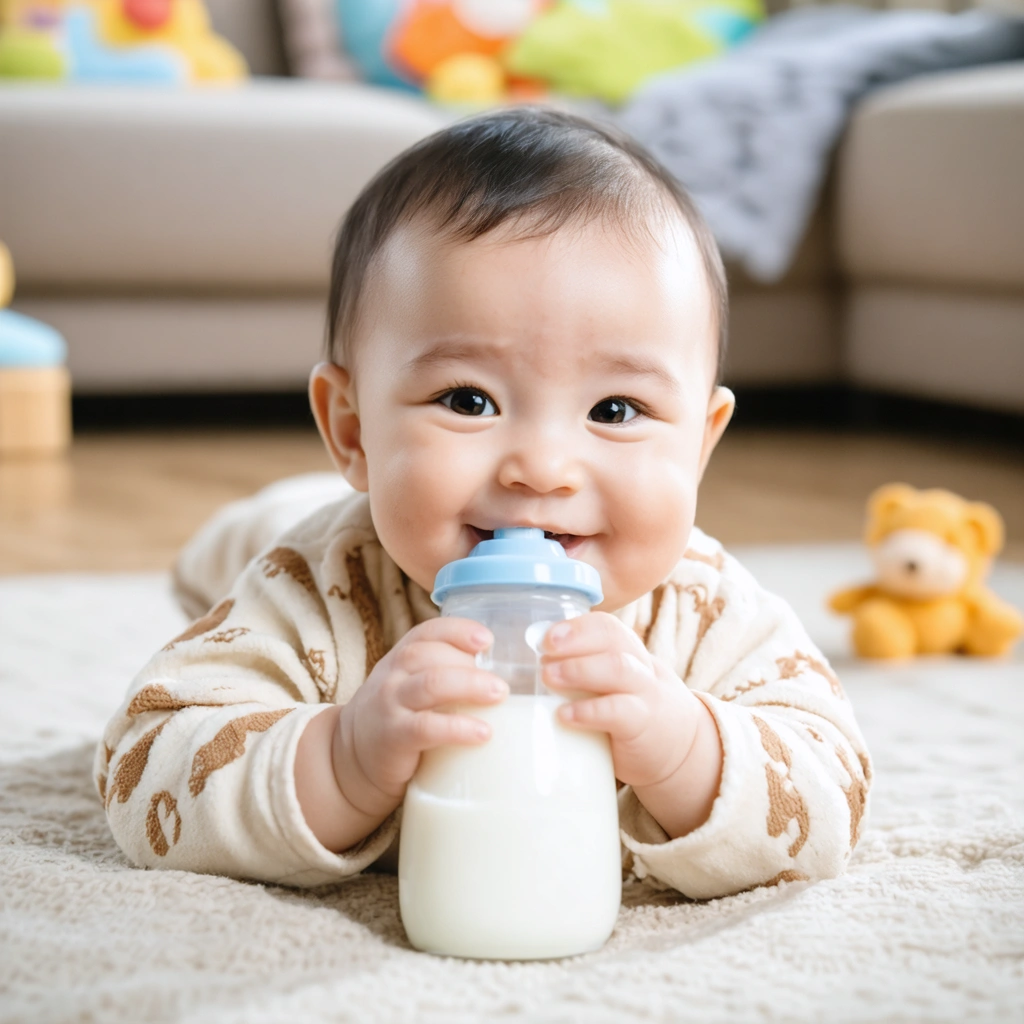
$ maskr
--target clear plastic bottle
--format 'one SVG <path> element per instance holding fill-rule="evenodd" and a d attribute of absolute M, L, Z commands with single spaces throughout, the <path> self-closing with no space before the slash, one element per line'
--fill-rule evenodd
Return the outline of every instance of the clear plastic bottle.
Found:
<path fill-rule="evenodd" d="M 408 788 L 403 813 L 399 866 L 400 904 L 403 922 L 413 946 L 433 953 L 483 959 L 540 959 L 578 954 L 600 948 L 613 930 L 621 897 L 621 866 L 615 778 L 607 735 L 565 728 L 556 718 L 556 707 L 565 700 L 540 684 L 538 650 L 545 631 L 555 622 L 583 614 L 601 600 L 600 580 L 594 568 L 568 558 L 561 546 L 536 529 L 510 528 L 479 544 L 468 557 L 445 566 L 438 575 L 433 596 L 445 615 L 472 618 L 489 626 L 495 642 L 477 661 L 509 682 L 511 695 L 498 706 L 458 708 L 490 722 L 493 737 L 481 747 L 444 747 L 427 753 Z"/>

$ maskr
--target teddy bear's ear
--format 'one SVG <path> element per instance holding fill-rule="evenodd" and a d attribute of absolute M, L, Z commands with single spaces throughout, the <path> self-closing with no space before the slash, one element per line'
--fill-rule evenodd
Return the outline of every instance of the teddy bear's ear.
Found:
<path fill-rule="evenodd" d="M 908 485 L 900 483 L 893 483 L 878 488 L 870 496 L 867 503 L 867 542 L 872 543 L 880 537 L 882 523 L 888 513 L 896 509 L 904 507 L 912 503 L 918 493 L 916 489 Z"/>
<path fill-rule="evenodd" d="M 1002 517 L 996 509 L 986 503 L 975 502 L 966 504 L 964 511 L 964 520 L 968 527 L 976 534 L 979 549 L 984 555 L 993 556 L 1002 548 L 1004 540 L 1004 526 Z"/>

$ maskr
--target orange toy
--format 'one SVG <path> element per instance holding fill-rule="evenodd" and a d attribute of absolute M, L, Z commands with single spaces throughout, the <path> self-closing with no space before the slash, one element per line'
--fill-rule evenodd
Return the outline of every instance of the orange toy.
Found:
<path fill-rule="evenodd" d="M 506 47 L 520 35 L 531 21 L 547 4 L 548 0 L 413 0 L 389 35 L 390 57 L 413 78 L 424 83 L 428 94 L 442 102 L 492 103 L 511 93 L 524 97 L 529 93 L 540 94 L 544 88 L 531 82 L 510 82 L 500 58 Z"/>
<path fill-rule="evenodd" d="M 411 6 L 406 19 L 398 28 L 393 38 L 392 51 L 395 57 L 418 78 L 426 79 L 434 69 L 446 59 L 464 53 L 474 53 L 493 57 L 499 53 L 508 40 L 502 37 L 488 38 L 477 34 L 467 27 L 458 16 L 453 5 L 420 1 Z"/>

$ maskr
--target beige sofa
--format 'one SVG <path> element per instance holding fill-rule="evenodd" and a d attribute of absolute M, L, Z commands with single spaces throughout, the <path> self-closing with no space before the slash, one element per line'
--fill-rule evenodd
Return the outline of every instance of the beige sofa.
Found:
<path fill-rule="evenodd" d="M 14 85 L 0 88 L 0 232 L 14 254 L 20 281 L 15 307 L 55 325 L 66 334 L 77 393 L 298 390 L 320 350 L 331 238 L 344 209 L 378 166 L 450 116 L 417 98 L 361 85 L 312 83 L 284 77 L 279 34 L 270 0 L 214 0 L 210 5 L 218 28 L 242 48 L 259 78 L 243 88 L 207 91 L 84 89 Z M 729 379 L 737 385 L 849 384 L 1024 413 L 1024 62 L 926 77 L 876 92 L 857 110 L 837 157 L 832 183 L 788 277 L 774 287 L 758 286 L 733 269 Z"/>

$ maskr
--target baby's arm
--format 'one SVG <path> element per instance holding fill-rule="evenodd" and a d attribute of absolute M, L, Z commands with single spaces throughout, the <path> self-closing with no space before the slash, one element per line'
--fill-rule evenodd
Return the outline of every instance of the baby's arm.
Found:
<path fill-rule="evenodd" d="M 327 678 L 333 658 L 326 624 L 314 615 L 295 615 L 293 587 L 279 578 L 261 594 L 258 577 L 266 563 L 257 562 L 241 577 L 231 595 L 157 654 L 138 676 L 121 708 L 109 723 L 97 755 L 97 782 L 113 835 L 129 859 L 140 866 L 189 870 L 292 884 L 317 884 L 356 872 L 380 854 L 390 840 L 386 829 L 355 856 L 340 859 L 321 847 L 305 823 L 290 778 L 297 745 L 306 727 L 323 711 L 322 694 L 309 668 L 309 653 L 319 650 L 320 678 Z"/>
<path fill-rule="evenodd" d="M 609 613 L 593 613 L 552 627 L 544 638 L 543 678 L 546 685 L 575 699 L 559 708 L 559 717 L 569 726 L 609 733 L 617 780 L 628 785 L 669 836 L 679 838 L 706 822 L 719 791 L 723 755 L 715 720 L 702 700 L 685 686 L 665 660 L 650 656 L 637 634 Z"/>
<path fill-rule="evenodd" d="M 398 807 L 423 751 L 447 744 L 479 744 L 490 738 L 490 725 L 469 715 L 438 713 L 443 705 L 497 703 L 508 694 L 508 685 L 498 677 L 475 667 L 474 655 L 487 647 L 493 638 L 487 629 L 470 620 L 449 618 L 428 621 L 410 631 L 379 663 L 346 705 L 329 708 L 309 723 L 299 742 L 295 764 L 295 787 L 306 821 L 317 838 L 328 850 L 343 851 L 369 835 Z"/>
<path fill-rule="evenodd" d="M 674 640 L 675 668 L 715 718 L 724 754 L 719 795 L 704 826 L 678 839 L 671 839 L 634 794 L 621 795 L 625 839 L 639 874 L 649 873 L 692 896 L 706 898 L 785 880 L 814 881 L 841 873 L 859 837 L 871 778 L 869 753 L 839 681 L 789 605 L 763 589 L 738 562 L 701 534 L 700 543 L 707 548 L 694 560 L 685 558 L 661 604 L 665 622 L 652 624 L 649 646 L 658 653 Z"/>
<path fill-rule="evenodd" d="M 363 504 L 342 505 L 320 512 L 247 567 L 226 598 L 156 655 L 137 677 L 120 709 L 109 724 L 97 753 L 96 780 L 115 840 L 132 861 L 143 866 L 173 868 L 302 885 L 319 884 L 357 873 L 382 855 L 397 834 L 397 820 L 380 803 L 366 802 L 367 790 L 345 784 L 355 808 L 340 805 L 345 828 L 333 836 L 328 821 L 343 797 L 336 780 L 330 743 L 324 740 L 345 722 L 356 722 L 355 743 L 342 749 L 358 752 L 358 768 L 373 764 L 380 733 L 373 728 L 373 715 L 354 711 L 366 705 L 373 688 L 355 700 L 368 673 L 387 682 L 376 695 L 411 691 L 393 684 L 409 655 L 385 654 L 392 636 L 409 632 L 413 614 L 430 614 L 421 592 L 407 593 L 400 573 L 381 551 Z M 471 654 L 449 650 L 472 664 Z M 361 780 L 361 774 L 341 772 L 342 777 Z M 427 623 L 407 636 L 435 628 Z M 369 779 L 381 778 L 372 766 Z"/>
<path fill-rule="evenodd" d="M 605 687 L 606 696 L 575 703 L 576 725 L 609 728 L 620 778 L 632 783 L 619 793 L 622 833 L 637 875 L 653 877 L 694 898 L 714 898 L 757 885 L 832 877 L 842 870 L 859 835 L 870 782 L 870 764 L 867 750 L 839 682 L 787 604 L 762 589 L 742 567 L 704 537 L 708 551 L 695 552 L 660 590 L 653 621 L 635 626 L 646 638 L 646 655 L 618 645 L 618 679 L 609 671 L 562 682 L 565 689 Z M 669 730 L 677 735 L 675 759 L 664 757 Z M 616 702 L 604 723 L 598 723 L 604 701 Z M 621 662 L 623 649 L 634 659 L 632 668 Z M 624 779 L 619 762 L 638 775 Z M 586 658 L 577 660 L 576 672 L 585 671 Z M 637 713 L 640 702 L 648 705 L 648 713 Z M 706 727 L 712 717 L 717 737 Z"/>

